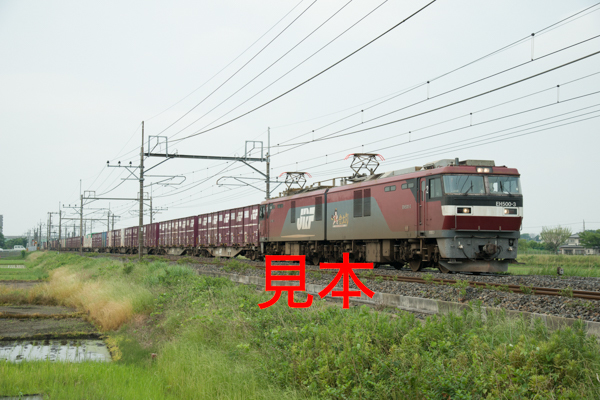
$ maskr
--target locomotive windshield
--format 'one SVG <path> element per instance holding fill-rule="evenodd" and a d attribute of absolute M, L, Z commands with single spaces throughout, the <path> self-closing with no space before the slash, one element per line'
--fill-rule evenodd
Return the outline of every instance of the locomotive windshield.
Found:
<path fill-rule="evenodd" d="M 521 194 L 520 181 L 518 177 L 512 176 L 497 176 L 490 175 L 488 178 L 490 193 L 493 194 Z"/>
<path fill-rule="evenodd" d="M 444 183 L 444 192 L 447 194 L 485 194 L 486 191 L 483 176 L 473 175 L 443 175 Z"/>

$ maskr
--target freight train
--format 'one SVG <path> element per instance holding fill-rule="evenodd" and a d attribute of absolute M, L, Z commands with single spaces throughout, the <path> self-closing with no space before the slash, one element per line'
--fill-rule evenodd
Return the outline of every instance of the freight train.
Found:
<path fill-rule="evenodd" d="M 259 204 L 143 225 L 143 252 L 149 254 L 159 254 L 234 257 L 242 255 L 253 260 L 263 260 L 265 255 L 304 255 L 309 263 L 339 262 L 345 252 L 350 253 L 350 262 L 372 262 L 377 266 L 385 264 L 400 268 L 408 264 L 414 272 L 430 266 L 444 272 L 504 272 L 516 258 L 523 215 L 523 199 L 519 174 L 516 169 L 496 165 L 492 160 L 438 160 L 423 166 L 377 174 L 371 173 L 342 179 L 339 185 L 315 184 L 309 187 L 289 190 L 279 197 L 270 199 Z M 138 226 L 79 237 L 73 237 L 49 243 L 52 249 L 79 250 L 81 242 L 85 251 L 120 253 L 138 253 Z"/>

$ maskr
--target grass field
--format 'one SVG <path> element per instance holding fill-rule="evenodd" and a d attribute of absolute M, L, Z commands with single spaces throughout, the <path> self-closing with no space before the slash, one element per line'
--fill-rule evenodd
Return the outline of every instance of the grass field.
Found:
<path fill-rule="evenodd" d="M 396 316 L 362 307 L 346 310 L 322 301 L 315 301 L 309 309 L 290 309 L 284 297 L 272 307 L 261 311 L 257 305 L 272 296 L 248 286 L 235 286 L 229 280 L 198 276 L 187 266 L 162 262 L 126 263 L 109 259 L 47 254 L 31 261 L 27 266 L 49 273 L 49 283 L 36 286 L 27 293 L 0 292 L 0 303 L 19 298 L 24 301 L 61 304 L 75 307 L 82 311 L 107 335 L 117 361 L 104 364 L 0 363 L 0 395 L 16 396 L 20 393 L 44 393 L 51 398 L 72 399 L 86 398 L 203 399 L 285 399 L 308 398 L 357 399 L 534 399 L 559 399 L 600 398 L 600 347 L 597 341 L 586 336 L 582 325 L 550 333 L 543 325 L 497 315 L 482 319 L 476 310 L 459 315 L 430 318 L 424 325 L 406 312 Z"/>
<path fill-rule="evenodd" d="M 0 265 L 0 281 L 23 280 L 29 281 L 32 280 L 42 280 L 48 278 L 48 274 L 42 270 L 38 269 L 26 269 L 2 268 L 2 265 Z"/>
<path fill-rule="evenodd" d="M 562 255 L 552 255 L 542 254 L 538 255 L 528 254 L 517 256 L 517 261 L 525 265 L 516 264 L 509 264 L 509 273 L 521 275 L 557 275 L 557 267 L 562 267 L 564 271 L 564 276 L 600 277 L 600 256 Z"/>
<path fill-rule="evenodd" d="M 25 260 L 21 259 L 16 260 L 4 259 L 0 259 L 0 267 L 3 265 L 25 265 Z"/>

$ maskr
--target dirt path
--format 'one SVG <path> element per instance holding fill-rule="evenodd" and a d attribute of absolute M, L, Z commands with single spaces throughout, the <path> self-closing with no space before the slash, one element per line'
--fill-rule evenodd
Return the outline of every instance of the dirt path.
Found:
<path fill-rule="evenodd" d="M 20 281 L 14 280 L 16 281 L 0 281 L 0 286 L 4 287 L 8 287 L 16 289 L 29 289 L 38 284 L 42 283 L 44 281 Z"/>

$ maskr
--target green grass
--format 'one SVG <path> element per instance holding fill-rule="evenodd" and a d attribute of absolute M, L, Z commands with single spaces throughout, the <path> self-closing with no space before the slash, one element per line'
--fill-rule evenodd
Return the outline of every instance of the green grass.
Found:
<path fill-rule="evenodd" d="M 48 275 L 45 271 L 38 269 L 25 269 L 3 268 L 0 264 L 0 281 L 25 280 L 25 281 L 36 280 L 42 280 L 47 279 Z"/>
<path fill-rule="evenodd" d="M 25 260 L 19 258 L 18 260 L 14 260 L 0 259 L 0 266 L 5 265 L 25 265 Z"/>
<path fill-rule="evenodd" d="M 110 338 L 119 360 L 108 364 L 0 363 L 0 394 L 15 396 L 21 393 L 43 393 L 52 398 L 109 398 L 186 399 L 190 398 L 253 399 L 286 398 L 379 399 L 563 399 L 600 398 L 600 384 L 596 375 L 600 370 L 600 346 L 595 338 L 586 337 L 583 323 L 551 333 L 540 321 L 533 324 L 527 319 L 511 319 L 501 312 L 483 318 L 476 305 L 459 315 L 430 317 L 424 325 L 407 312 L 393 316 L 364 307 L 345 309 L 316 299 L 309 309 L 289 309 L 284 293 L 278 304 L 261 311 L 257 305 L 271 298 L 272 293 L 258 292 L 250 286 L 236 286 L 228 280 L 195 275 L 188 267 L 163 262 L 135 263 L 128 273 L 124 263 L 108 260 L 48 255 L 34 261 L 36 268 L 52 271 L 50 282 L 60 288 L 61 279 L 70 282 L 75 279 L 100 290 L 107 284 L 121 288 L 102 294 L 118 302 L 123 300 L 127 287 L 130 301 L 137 302 L 136 313 Z M 86 289 L 80 295 L 93 296 Z M 232 263 L 232 271 L 241 267 Z"/>
<path fill-rule="evenodd" d="M 562 267 L 564 271 L 564 276 L 596 277 L 600 277 L 600 256 L 561 255 L 545 255 L 520 254 L 516 260 L 525 265 L 515 264 L 509 264 L 509 272 L 516 275 L 557 275 L 557 267 Z"/>

